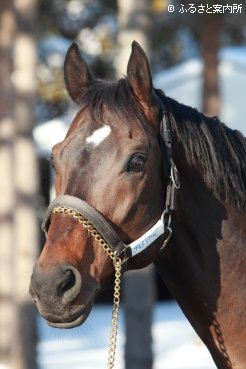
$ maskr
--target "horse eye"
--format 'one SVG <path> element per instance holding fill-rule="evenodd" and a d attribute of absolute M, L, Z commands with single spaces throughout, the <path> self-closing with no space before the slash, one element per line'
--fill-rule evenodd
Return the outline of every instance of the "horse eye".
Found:
<path fill-rule="evenodd" d="M 142 171 L 144 167 L 145 162 L 145 158 L 141 155 L 139 154 L 134 154 L 130 160 L 129 165 L 129 170 L 132 171 Z"/>

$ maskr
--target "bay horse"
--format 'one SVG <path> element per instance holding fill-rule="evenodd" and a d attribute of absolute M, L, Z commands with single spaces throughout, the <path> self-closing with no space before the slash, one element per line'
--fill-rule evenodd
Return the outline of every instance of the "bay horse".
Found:
<path fill-rule="evenodd" d="M 154 87 L 147 57 L 141 47 L 134 40 L 127 68 L 127 76 L 114 83 L 110 83 L 95 79 L 79 52 L 77 45 L 73 42 L 67 53 L 64 65 L 65 84 L 69 95 L 79 108 L 64 140 L 53 147 L 52 159 L 56 174 L 55 185 L 57 198 L 50 205 L 43 226 L 47 234 L 46 242 L 34 269 L 31 280 L 30 293 L 41 314 L 52 327 L 71 328 L 82 324 L 90 313 L 96 295 L 110 283 L 114 274 L 114 255 L 122 263 L 124 271 L 142 268 L 154 262 L 163 280 L 197 333 L 208 348 L 217 367 L 221 369 L 246 369 L 246 361 L 246 142 L 242 134 L 227 127 L 216 118 L 206 117 L 195 109 L 181 104 Z"/>

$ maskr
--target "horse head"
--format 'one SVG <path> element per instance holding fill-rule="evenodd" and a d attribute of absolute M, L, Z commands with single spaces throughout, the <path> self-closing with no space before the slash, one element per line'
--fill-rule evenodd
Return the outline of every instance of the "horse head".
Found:
<path fill-rule="evenodd" d="M 147 232 L 161 217 L 165 202 L 164 187 L 165 179 L 163 168 L 160 140 L 160 101 L 153 87 L 151 74 L 147 57 L 139 45 L 134 41 L 127 68 L 127 76 L 115 83 L 107 83 L 95 79 L 79 52 L 77 45 L 73 43 L 67 53 L 64 65 L 65 82 L 68 93 L 77 106 L 77 112 L 64 140 L 53 147 L 52 158 L 55 174 L 55 185 L 57 200 L 65 197 L 79 199 L 91 209 L 95 209 L 99 218 L 103 218 L 109 228 L 109 233 L 115 234 L 120 240 L 123 246 L 133 242 Z M 41 313 L 51 326 L 69 328 L 82 324 L 89 314 L 97 293 L 110 283 L 114 270 L 112 261 L 93 235 L 67 210 L 61 204 L 59 212 L 53 205 L 46 222 L 47 239 L 41 254 L 34 268 L 31 283 L 30 292 Z M 126 268 L 131 269 L 142 268 L 155 260 L 160 250 L 161 242 L 158 237 L 153 243 L 152 247 L 129 259 Z"/>

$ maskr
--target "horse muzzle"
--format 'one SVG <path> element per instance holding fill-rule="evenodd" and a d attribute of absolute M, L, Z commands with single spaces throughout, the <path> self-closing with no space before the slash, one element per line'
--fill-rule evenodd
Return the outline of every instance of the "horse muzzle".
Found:
<path fill-rule="evenodd" d="M 50 326 L 58 328 L 72 328 L 81 325 L 87 318 L 91 310 L 93 303 L 95 294 L 87 301 L 83 304 L 79 302 L 79 297 L 82 287 L 82 279 L 78 270 L 73 266 L 69 264 L 66 264 L 62 266 L 58 265 L 46 274 L 36 263 L 31 279 L 30 294 L 40 313 Z M 94 292 L 98 289 L 93 288 Z"/>

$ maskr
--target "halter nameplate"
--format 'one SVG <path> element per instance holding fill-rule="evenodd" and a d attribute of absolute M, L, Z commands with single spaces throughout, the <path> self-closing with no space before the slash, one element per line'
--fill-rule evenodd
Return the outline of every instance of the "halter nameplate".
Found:
<path fill-rule="evenodd" d="M 143 235 L 139 238 L 128 245 L 127 247 L 130 247 L 132 256 L 134 256 L 138 254 L 144 250 L 149 246 L 158 238 L 163 234 L 164 234 L 164 224 L 162 220 L 158 220 L 158 222 Z"/>

